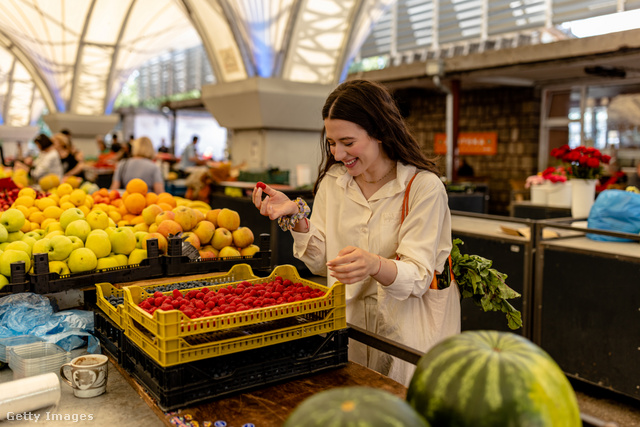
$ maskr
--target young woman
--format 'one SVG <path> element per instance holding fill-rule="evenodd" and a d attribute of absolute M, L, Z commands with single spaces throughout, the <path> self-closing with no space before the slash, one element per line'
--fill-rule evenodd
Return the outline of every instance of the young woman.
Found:
<path fill-rule="evenodd" d="M 452 246 L 451 223 L 446 191 L 435 163 L 426 158 L 406 126 L 390 93 L 378 83 L 362 80 L 344 82 L 330 94 L 323 108 L 322 162 L 314 189 L 315 193 L 313 215 L 307 220 L 308 208 L 302 200 L 291 201 L 283 194 L 268 186 L 263 190 L 256 187 L 253 192 L 253 202 L 262 214 L 278 220 L 283 228 L 290 229 L 294 238 L 294 255 L 303 261 L 314 274 L 327 275 L 328 287 L 337 281 L 347 284 L 347 322 L 424 352 L 442 339 L 460 331 L 460 295 L 454 280 L 447 289 L 429 289 L 435 274 L 443 272 Z M 370 367 L 406 385 L 414 372 L 414 366 L 351 340 L 349 348 L 349 359 Z M 409 195 L 409 214 L 401 224 L 401 210 L 406 187 L 416 173 Z"/>
<path fill-rule="evenodd" d="M 132 157 L 123 159 L 118 162 L 112 181 L 111 189 L 117 189 L 124 188 L 129 181 L 135 178 L 139 178 L 145 181 L 150 191 L 160 193 L 164 191 L 164 182 L 161 171 L 158 165 L 151 160 L 156 154 L 150 139 L 146 137 L 142 137 L 132 141 Z"/>
<path fill-rule="evenodd" d="M 62 133 L 56 134 L 51 138 L 59 154 L 63 166 L 64 176 L 77 176 L 84 179 L 84 157 L 82 152 L 76 149 L 73 146 L 68 136 Z"/>
<path fill-rule="evenodd" d="M 16 162 L 15 168 L 22 168 L 28 170 L 33 180 L 37 182 L 43 177 L 49 174 L 55 174 L 61 179 L 63 176 L 63 168 L 60 157 L 51 139 L 44 134 L 40 134 L 33 140 L 40 152 L 35 160 L 29 158 L 25 159 L 25 163 L 20 163 Z"/>

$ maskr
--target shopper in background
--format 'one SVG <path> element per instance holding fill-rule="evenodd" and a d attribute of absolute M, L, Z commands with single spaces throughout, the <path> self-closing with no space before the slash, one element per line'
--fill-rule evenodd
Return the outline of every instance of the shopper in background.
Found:
<path fill-rule="evenodd" d="M 197 152 L 196 148 L 199 138 L 197 135 L 194 135 L 191 142 L 183 151 L 181 155 L 180 160 L 176 166 L 177 169 L 182 172 L 185 176 L 194 170 L 195 167 L 206 165 L 206 161 L 200 158 Z"/>
<path fill-rule="evenodd" d="M 50 138 L 44 134 L 40 134 L 33 140 L 40 151 L 35 160 L 30 157 L 25 158 L 24 162 L 15 161 L 14 167 L 17 169 L 24 169 L 29 171 L 32 178 L 36 182 L 46 175 L 55 174 L 61 179 L 63 175 L 63 168 L 59 154 Z"/>
<path fill-rule="evenodd" d="M 96 136 L 96 142 L 98 149 L 98 157 L 101 155 L 107 154 L 109 152 L 109 148 L 106 145 L 103 137 L 101 136 Z"/>
<path fill-rule="evenodd" d="M 61 132 L 61 133 L 53 135 L 51 139 L 59 154 L 63 166 L 64 176 L 77 176 L 84 179 L 84 156 L 82 152 L 78 150 L 73 146 L 69 137 Z"/>
<path fill-rule="evenodd" d="M 292 201 L 284 194 L 268 186 L 263 190 L 257 187 L 253 190 L 253 201 L 261 214 L 279 222 L 282 228 L 291 230 L 294 241 L 294 255 L 303 261 L 314 274 L 327 275 L 327 285 L 331 286 L 337 281 L 345 283 L 347 296 L 347 322 L 424 352 L 446 337 L 460 332 L 460 294 L 455 280 L 445 289 L 430 289 L 433 276 L 446 270 L 445 264 L 452 247 L 451 221 L 446 192 L 435 163 L 424 156 L 415 138 L 410 134 L 392 97 L 386 89 L 377 83 L 364 80 L 355 80 L 341 84 L 329 96 L 322 110 L 324 125 L 321 142 L 323 159 L 314 189 L 313 215 L 307 220 L 309 209 L 303 200 Z M 349 359 L 372 368 L 408 386 L 416 367 L 352 340 L 349 345 Z M 406 187 L 416 173 L 409 196 L 409 214 L 401 224 L 401 210 Z"/>
<path fill-rule="evenodd" d="M 158 193 L 164 192 L 164 182 L 160 168 L 153 160 L 155 153 L 151 140 L 146 137 L 136 138 L 132 143 L 132 157 L 123 159 L 118 162 L 113 178 L 111 189 L 117 189 L 124 188 L 130 180 L 137 178 L 141 179 L 147 183 L 149 190 Z"/>

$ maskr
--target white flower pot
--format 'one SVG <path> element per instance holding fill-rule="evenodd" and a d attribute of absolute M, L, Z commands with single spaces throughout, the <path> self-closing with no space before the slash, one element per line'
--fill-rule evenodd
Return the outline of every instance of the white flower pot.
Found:
<path fill-rule="evenodd" d="M 530 200 L 532 204 L 538 205 L 542 205 L 546 206 L 548 202 L 548 194 L 550 187 L 549 183 L 545 183 L 547 182 L 541 184 L 531 185 L 530 190 Z"/>
<path fill-rule="evenodd" d="M 595 196 L 597 180 L 593 179 L 592 180 L 582 179 L 571 179 L 571 190 L 572 194 L 571 199 L 571 212 L 573 218 L 588 218 L 590 210 L 595 200 Z"/>
<path fill-rule="evenodd" d="M 550 183 L 550 187 L 548 191 L 547 198 L 547 205 L 555 207 L 563 207 L 567 208 L 571 207 L 572 203 L 572 188 L 569 182 L 557 182 L 555 183 Z"/>

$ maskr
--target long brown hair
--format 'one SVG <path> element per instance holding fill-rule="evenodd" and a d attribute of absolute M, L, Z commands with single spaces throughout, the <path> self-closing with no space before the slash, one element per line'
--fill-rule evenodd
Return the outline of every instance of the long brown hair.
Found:
<path fill-rule="evenodd" d="M 427 158 L 421 150 L 418 143 L 407 127 L 393 98 L 387 89 L 379 83 L 367 80 L 352 80 L 340 84 L 328 97 L 322 110 L 322 118 L 344 120 L 357 124 L 366 131 L 369 136 L 381 142 L 382 148 L 390 159 L 405 164 L 415 166 L 419 169 L 428 170 L 440 177 L 440 172 L 434 160 Z M 321 135 L 322 159 L 318 172 L 318 177 L 314 186 L 314 193 L 316 193 L 320 183 L 330 168 L 337 163 L 331 152 L 325 136 L 326 131 L 324 126 Z"/>

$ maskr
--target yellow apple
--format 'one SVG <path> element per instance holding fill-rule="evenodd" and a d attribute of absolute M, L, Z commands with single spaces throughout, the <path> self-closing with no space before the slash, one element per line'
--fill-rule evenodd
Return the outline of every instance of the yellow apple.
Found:
<path fill-rule="evenodd" d="M 9 284 L 9 282 L 8 278 L 3 275 L 0 274 L 0 289 L 2 289 L 5 285 Z"/>
<path fill-rule="evenodd" d="M 73 249 L 81 248 L 84 247 L 84 243 L 79 237 L 75 236 L 68 236 L 72 243 Z"/>
<path fill-rule="evenodd" d="M 44 235 L 44 230 L 40 229 L 36 229 L 31 231 L 24 234 L 23 239 L 26 237 L 31 237 L 37 240 L 41 239 Z M 0 242 L 2 242 L 2 240 L 0 237 Z M 1 228 L 0 230 L 0 236 L 1 234 Z"/>
<path fill-rule="evenodd" d="M 96 258 L 101 258 L 107 256 L 111 253 L 111 242 L 108 235 L 106 231 L 98 229 L 93 229 L 89 234 L 85 242 L 85 248 L 89 249 L 95 254 Z"/>
<path fill-rule="evenodd" d="M 134 264 L 140 264 L 143 260 L 147 258 L 147 252 L 145 249 L 141 249 L 135 248 L 130 254 L 128 259 L 128 263 L 129 265 Z"/>
<path fill-rule="evenodd" d="M 200 241 L 201 245 L 207 245 L 211 240 L 215 231 L 215 227 L 213 223 L 207 220 L 199 221 L 192 231 L 197 235 Z"/>
<path fill-rule="evenodd" d="M 216 252 L 200 250 L 199 252 L 200 258 L 207 259 L 213 259 L 217 258 Z"/>
<path fill-rule="evenodd" d="M 6 241 L 7 242 L 11 242 L 20 240 L 23 238 L 24 234 L 22 231 L 18 230 L 19 231 L 10 232 L 8 233 L 8 237 Z"/>
<path fill-rule="evenodd" d="M 221 210 L 220 208 L 219 208 L 208 211 L 206 214 L 204 218 L 214 224 L 215 227 L 218 227 L 217 218 Z"/>
<path fill-rule="evenodd" d="M 183 231 L 182 227 L 178 223 L 173 220 L 168 220 L 168 219 L 161 222 L 158 226 L 157 232 L 168 238 L 169 234 L 175 235 Z"/>
<path fill-rule="evenodd" d="M 4 275 L 10 279 L 11 277 L 11 264 L 16 262 L 23 261 L 25 264 L 25 271 L 28 271 L 30 267 L 30 256 L 25 252 L 21 250 L 10 249 L 8 250 L 4 250 L 0 256 L 0 274 Z"/>
<path fill-rule="evenodd" d="M 87 193 L 80 189 L 74 189 L 70 194 L 69 201 L 76 206 L 80 206 L 84 204 L 86 199 Z"/>
<path fill-rule="evenodd" d="M 32 253 L 32 249 L 30 245 L 27 243 L 21 240 L 17 241 L 15 241 L 10 243 L 6 246 L 5 250 L 20 250 L 26 253 L 31 257 Z"/>
<path fill-rule="evenodd" d="M 72 241 L 66 236 L 61 235 L 57 236 L 54 236 L 50 238 L 44 238 L 34 243 L 33 249 L 34 253 L 47 253 L 49 261 L 60 261 L 68 258 L 74 247 Z"/>
<path fill-rule="evenodd" d="M 196 217 L 194 213 L 193 209 L 186 206 L 179 206 L 173 209 L 174 215 L 174 220 L 182 227 L 183 231 L 190 231 L 196 225 L 197 221 Z"/>
<path fill-rule="evenodd" d="M 0 243 L 6 242 L 8 238 L 8 232 L 4 226 L 0 224 Z"/>
<path fill-rule="evenodd" d="M 233 242 L 233 238 L 232 233 L 227 229 L 222 227 L 218 227 L 214 232 L 214 234 L 211 240 L 211 244 L 215 249 L 220 250 L 225 247 L 231 245 Z"/>
<path fill-rule="evenodd" d="M 158 224 L 154 223 L 150 225 L 147 231 L 151 233 L 156 232 L 157 232 L 158 226 Z"/>
<path fill-rule="evenodd" d="M 52 206 L 56 206 L 58 205 L 57 201 L 50 197 L 43 197 L 43 198 L 35 200 L 35 205 L 40 211 L 44 211 L 47 207 Z"/>
<path fill-rule="evenodd" d="M 148 225 L 155 223 L 157 217 L 160 213 L 164 212 L 160 206 L 156 204 L 151 204 L 144 208 L 141 214 L 143 218 L 145 223 Z"/>
<path fill-rule="evenodd" d="M 25 233 L 21 240 L 19 240 L 28 244 L 30 248 L 32 248 L 34 243 L 40 239 L 36 239 L 31 236 L 27 235 L 29 233 Z"/>
<path fill-rule="evenodd" d="M 259 251 L 259 247 L 256 245 L 252 244 L 246 247 L 245 247 L 240 250 L 240 254 L 244 256 L 249 256 L 253 257 L 253 255 Z"/>
<path fill-rule="evenodd" d="M 218 256 L 221 258 L 233 257 L 237 257 L 240 256 L 240 252 L 235 247 L 229 246 L 224 246 L 219 252 Z"/>
<path fill-rule="evenodd" d="M 123 266 L 128 264 L 128 255 L 122 254 L 113 254 L 112 252 L 112 255 L 116 260 L 119 266 Z"/>
<path fill-rule="evenodd" d="M 100 210 L 93 210 L 87 215 L 86 219 L 89 224 L 93 230 L 98 229 L 105 230 L 109 225 L 109 219 L 108 215 L 104 212 Z"/>
<path fill-rule="evenodd" d="M 56 273 L 60 275 L 65 275 L 70 274 L 70 270 L 66 262 L 62 261 L 50 261 L 49 264 L 49 271 L 52 272 Z"/>
<path fill-rule="evenodd" d="M 85 219 L 82 219 L 71 222 L 66 228 L 65 231 L 65 235 L 71 237 L 69 236 L 74 236 L 79 238 L 83 243 L 86 241 L 87 237 L 92 230 L 90 225 Z"/>
<path fill-rule="evenodd" d="M 190 232 L 187 232 L 183 233 L 183 241 L 189 242 L 192 246 L 199 250 L 201 245 L 198 237 L 195 233 L 188 231 Z"/>
<path fill-rule="evenodd" d="M 50 233 L 53 231 L 62 231 L 64 235 L 64 230 L 62 226 L 59 222 L 55 221 L 48 224 L 46 228 L 44 229 L 45 231 L 45 235 Z"/>
<path fill-rule="evenodd" d="M 155 223 L 159 225 L 159 224 L 165 220 L 174 220 L 175 216 L 174 212 L 172 211 L 163 211 L 156 216 Z"/>
<path fill-rule="evenodd" d="M 254 243 L 254 236 L 252 231 L 247 227 L 240 227 L 232 232 L 233 240 L 235 246 L 240 248 L 244 248 Z"/>
<path fill-rule="evenodd" d="M 223 208 L 219 213 L 217 219 L 217 226 L 220 227 L 225 228 L 230 231 L 236 230 L 240 225 L 240 217 L 238 212 L 227 208 Z"/>
<path fill-rule="evenodd" d="M 85 215 L 83 211 L 78 208 L 71 208 L 73 209 L 68 209 L 62 212 L 60 216 L 59 222 L 62 229 L 66 230 L 69 224 L 77 220 L 84 219 Z"/>
<path fill-rule="evenodd" d="M 112 231 L 109 237 L 111 244 L 112 251 L 117 254 L 123 254 L 127 255 L 131 253 L 136 247 L 136 243 L 137 241 L 134 233 L 131 227 L 119 227 Z"/>
<path fill-rule="evenodd" d="M 149 233 L 145 231 L 135 231 L 134 229 L 134 233 L 136 240 L 136 248 L 138 249 L 142 249 L 142 245 L 146 238 L 146 237 Z"/>
<path fill-rule="evenodd" d="M 96 269 L 97 265 L 97 259 L 95 253 L 91 249 L 85 248 L 79 248 L 72 251 L 67 262 L 69 269 L 72 273 L 83 272 L 91 271 Z"/>
<path fill-rule="evenodd" d="M 147 223 L 142 222 L 142 223 L 135 224 L 133 227 L 133 231 L 136 232 L 148 232 L 149 230 L 149 225 L 145 224 Z"/>
<path fill-rule="evenodd" d="M 97 264 L 96 269 L 99 270 L 110 268 L 118 267 L 119 265 L 118 261 L 115 257 L 111 256 L 105 256 L 107 257 L 98 258 L 97 260 Z"/>
<path fill-rule="evenodd" d="M 195 223 L 196 225 L 200 222 L 206 219 L 202 209 L 201 210 L 197 208 L 192 208 L 194 216 L 195 216 Z M 207 211 L 206 209 L 205 212 Z"/>
<path fill-rule="evenodd" d="M 25 224 L 26 218 L 24 214 L 21 210 L 14 208 L 10 208 L 2 213 L 0 216 L 0 225 L 4 226 L 4 227 L 8 233 L 16 232 L 20 230 Z"/>

